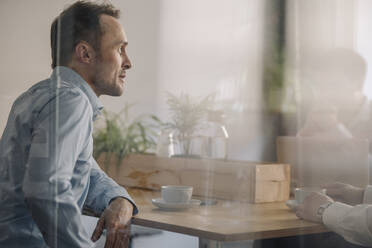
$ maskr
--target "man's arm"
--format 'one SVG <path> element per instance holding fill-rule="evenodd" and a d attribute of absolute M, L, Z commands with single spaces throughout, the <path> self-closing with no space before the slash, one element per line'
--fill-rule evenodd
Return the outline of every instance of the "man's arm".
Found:
<path fill-rule="evenodd" d="M 352 207 L 353 206 L 338 202 L 334 203 L 325 210 L 323 216 L 323 223 L 329 228 L 342 236 L 350 242 L 362 245 L 370 246 L 372 242 L 372 187 L 368 186 L 364 189 L 358 188 L 350 185 L 346 185 L 342 193 L 345 196 L 349 199 L 358 199 L 354 201 L 363 204 Z M 350 188 L 353 189 L 351 192 Z"/>
<path fill-rule="evenodd" d="M 63 91 L 58 97 L 51 100 L 43 109 L 34 123 L 32 133 L 32 141 L 29 153 L 29 159 L 26 164 L 24 181 L 22 189 L 25 196 L 26 203 L 35 222 L 42 233 L 45 240 L 49 247 L 92 247 L 93 245 L 82 225 L 81 212 L 77 204 L 76 196 L 72 190 L 71 180 L 76 163 L 80 152 L 85 146 L 91 131 L 90 122 L 91 114 L 88 100 L 75 92 Z"/>
<path fill-rule="evenodd" d="M 138 214 L 138 209 L 135 204 L 133 200 L 129 195 L 125 188 L 119 185 L 113 180 L 103 171 L 101 169 L 93 157 L 92 160 L 92 166 L 90 174 L 90 185 L 88 194 L 87 198 L 85 202 L 85 206 L 92 210 L 96 213 L 101 214 L 110 203 L 116 198 L 121 197 L 127 199 L 133 206 L 133 215 Z"/>
<path fill-rule="evenodd" d="M 323 218 L 323 223 L 331 230 L 337 233 L 343 237 L 349 242 L 361 245 L 371 246 L 372 242 L 372 205 L 367 204 L 352 206 L 338 202 L 336 202 L 331 205 L 324 211 Z"/>
<path fill-rule="evenodd" d="M 130 234 L 130 221 L 133 215 L 138 213 L 138 209 L 125 189 L 119 185 L 105 174 L 99 167 L 95 160 L 92 158 L 93 165 L 92 166 L 90 180 L 90 187 L 86 201 L 84 205 L 98 213 L 102 213 L 95 229 L 92 235 L 92 240 L 97 241 L 105 228 L 107 231 L 106 247 L 127 247 Z"/>
<path fill-rule="evenodd" d="M 301 218 L 316 222 L 322 222 L 331 230 L 337 233 L 343 237 L 348 241 L 356 244 L 370 246 L 372 243 L 372 207 L 371 203 L 372 190 L 371 186 L 368 186 L 365 191 L 363 204 L 354 206 L 339 202 L 333 202 L 329 197 L 319 194 L 313 194 L 306 198 L 303 204 L 298 207 L 296 214 Z M 353 197 L 349 195 L 351 191 L 349 187 L 345 187 L 344 197 L 348 195 L 347 199 L 359 199 L 359 190 L 354 191 L 357 195 Z M 327 206 L 322 214 L 321 212 L 321 206 L 325 205 Z"/>

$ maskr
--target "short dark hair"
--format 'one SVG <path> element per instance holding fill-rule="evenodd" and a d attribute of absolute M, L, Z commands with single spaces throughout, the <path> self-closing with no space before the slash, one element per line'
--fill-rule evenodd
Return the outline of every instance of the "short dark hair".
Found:
<path fill-rule="evenodd" d="M 105 14 L 114 17 L 118 19 L 120 16 L 120 11 L 110 4 L 100 4 L 84 1 L 78 1 L 67 8 L 58 16 L 54 20 L 51 26 L 51 44 L 52 66 L 54 68 L 59 65 L 65 66 L 71 61 L 72 55 L 76 45 L 81 41 L 85 41 L 91 45 L 96 51 L 99 51 L 100 41 L 104 31 L 100 25 L 99 20 L 100 15 Z"/>

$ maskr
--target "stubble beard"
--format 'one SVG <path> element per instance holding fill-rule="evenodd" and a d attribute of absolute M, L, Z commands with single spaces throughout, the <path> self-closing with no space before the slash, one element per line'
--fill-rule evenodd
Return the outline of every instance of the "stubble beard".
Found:
<path fill-rule="evenodd" d="M 120 79 L 114 78 L 108 78 L 102 73 L 101 72 L 100 68 L 103 68 L 99 65 L 102 63 L 98 63 L 98 64 L 94 69 L 94 74 L 92 82 L 97 92 L 99 92 L 101 96 L 102 95 L 116 96 L 120 96 L 123 94 L 124 88 L 123 90 L 124 86 L 123 84 L 121 88 L 120 85 L 124 83 L 117 81 Z"/>
<path fill-rule="evenodd" d="M 123 90 L 122 88 L 118 86 L 117 82 L 113 81 L 111 81 L 111 82 L 106 79 L 102 77 L 97 77 L 97 79 L 93 81 L 93 83 L 95 87 L 100 93 L 102 95 L 117 96 L 121 96 L 123 92 Z"/>

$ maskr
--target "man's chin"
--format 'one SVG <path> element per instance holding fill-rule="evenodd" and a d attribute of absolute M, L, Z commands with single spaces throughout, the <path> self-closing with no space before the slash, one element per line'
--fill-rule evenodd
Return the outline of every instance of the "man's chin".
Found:
<path fill-rule="evenodd" d="M 119 87 L 116 87 L 113 91 L 111 96 L 121 96 L 124 92 L 124 83 L 121 84 L 117 86 Z"/>
<path fill-rule="evenodd" d="M 111 93 L 106 95 L 115 96 L 121 96 L 123 94 L 124 90 L 123 88 L 119 88 L 121 89 L 115 89 L 114 91 L 110 92 Z"/>
<path fill-rule="evenodd" d="M 122 95 L 124 91 L 124 87 L 122 86 L 116 86 L 118 87 L 108 89 L 107 87 L 102 94 L 103 95 L 112 96 L 116 97 L 114 96 L 120 96 Z"/>

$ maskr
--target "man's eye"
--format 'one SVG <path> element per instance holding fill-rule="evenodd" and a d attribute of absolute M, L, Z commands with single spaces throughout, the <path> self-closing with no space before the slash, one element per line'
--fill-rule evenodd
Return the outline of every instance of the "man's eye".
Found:
<path fill-rule="evenodd" d="M 119 54 L 122 54 L 123 52 L 123 48 L 121 46 L 118 50 Z"/>

